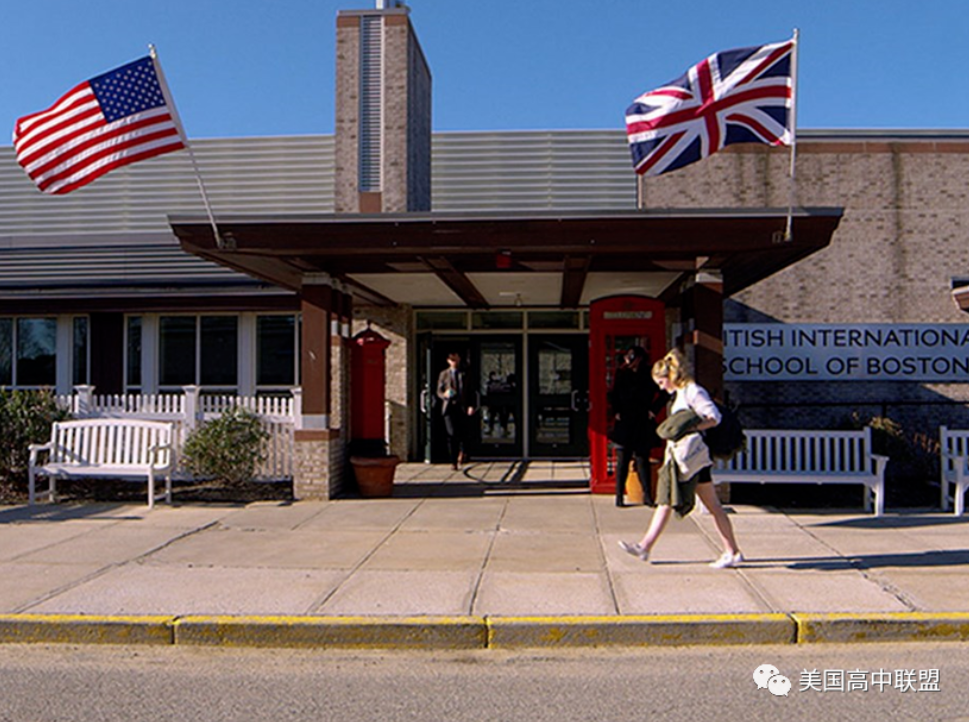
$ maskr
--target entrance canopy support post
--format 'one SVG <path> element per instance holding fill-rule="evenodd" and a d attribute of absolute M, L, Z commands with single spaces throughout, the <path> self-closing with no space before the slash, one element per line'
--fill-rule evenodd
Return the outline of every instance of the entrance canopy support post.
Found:
<path fill-rule="evenodd" d="M 332 444 L 342 444 L 339 429 L 332 429 L 330 423 L 331 398 L 332 356 L 331 342 L 334 294 L 332 283 L 324 273 L 305 277 L 300 292 L 302 323 L 300 335 L 301 344 L 302 427 L 294 431 L 294 453 L 293 490 L 296 499 L 331 499 L 342 491 L 344 478 L 342 458 L 343 454 L 332 454 Z"/>
<path fill-rule="evenodd" d="M 331 324 L 330 423 L 331 428 L 350 429 L 350 346 L 352 311 L 352 297 L 344 284 L 337 282 L 333 290 Z"/>
<path fill-rule="evenodd" d="M 334 294 L 331 284 L 315 284 L 303 286 L 301 293 L 302 328 L 301 333 L 301 351 L 304 430 L 324 430 L 329 428 L 329 415 L 331 408 L 330 388 L 331 366 L 331 321 Z"/>
<path fill-rule="evenodd" d="M 692 358 L 696 380 L 708 391 L 712 398 L 724 401 L 723 362 L 723 281 L 720 272 L 698 272 L 691 287 L 685 291 L 683 308 L 686 333 L 684 340 L 688 358 Z M 717 494 L 722 502 L 730 502 L 730 483 L 717 484 Z"/>
<path fill-rule="evenodd" d="M 694 278 L 694 282 L 685 292 L 683 305 L 685 336 L 683 340 L 688 357 L 692 359 L 697 380 L 713 397 L 722 399 L 724 391 L 723 374 L 723 280 L 718 272 L 700 272 Z"/>

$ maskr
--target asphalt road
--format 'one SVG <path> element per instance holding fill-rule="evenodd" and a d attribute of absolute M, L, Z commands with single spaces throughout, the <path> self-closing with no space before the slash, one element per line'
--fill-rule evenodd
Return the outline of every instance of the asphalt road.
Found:
<path fill-rule="evenodd" d="M 969 720 L 969 646 L 958 643 L 896 644 L 668 648 L 645 651 L 569 651 L 550 653 L 406 653 L 163 647 L 0 645 L 0 718 L 3 722 L 94 721 L 102 722 L 228 720 L 395 722 L 405 720 L 462 722 L 503 720 L 531 722 L 681 720 L 696 722 L 731 720 Z"/>

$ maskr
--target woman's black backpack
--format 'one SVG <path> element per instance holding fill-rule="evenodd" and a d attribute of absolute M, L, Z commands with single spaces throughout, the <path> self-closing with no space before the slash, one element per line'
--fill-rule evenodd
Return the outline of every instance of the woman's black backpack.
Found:
<path fill-rule="evenodd" d="M 718 402 L 715 402 L 721 417 L 720 424 L 704 431 L 704 439 L 712 458 L 723 460 L 728 460 L 746 448 L 746 438 L 743 427 L 734 410 Z"/>

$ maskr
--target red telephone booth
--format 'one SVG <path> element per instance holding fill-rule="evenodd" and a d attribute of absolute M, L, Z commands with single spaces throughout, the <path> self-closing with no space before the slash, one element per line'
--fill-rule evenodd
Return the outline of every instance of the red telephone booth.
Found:
<path fill-rule="evenodd" d="M 353 337 L 351 347 L 351 439 L 358 441 L 380 442 L 381 448 L 385 441 L 385 353 L 391 342 L 369 328 Z"/>
<path fill-rule="evenodd" d="M 590 403 L 589 416 L 591 487 L 592 493 L 615 494 L 615 470 L 616 451 L 608 436 L 614 421 L 614 413 L 608 403 L 608 392 L 612 387 L 616 370 L 622 364 L 624 355 L 630 347 L 641 346 L 646 350 L 648 357 L 648 368 L 666 353 L 665 305 L 661 302 L 647 297 L 626 295 L 603 298 L 592 302 L 590 306 L 590 346 L 589 367 L 590 371 L 589 392 Z M 641 480 L 645 485 L 650 480 Z"/>

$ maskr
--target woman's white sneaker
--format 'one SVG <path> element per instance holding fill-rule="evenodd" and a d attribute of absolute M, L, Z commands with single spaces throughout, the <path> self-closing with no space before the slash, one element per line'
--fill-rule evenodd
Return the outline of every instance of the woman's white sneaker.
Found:
<path fill-rule="evenodd" d="M 650 553 L 644 549 L 638 544 L 633 544 L 620 540 L 618 543 L 623 550 L 629 554 L 637 557 L 642 561 L 647 561 Z"/>
<path fill-rule="evenodd" d="M 725 552 L 720 558 L 710 564 L 709 566 L 716 569 L 733 568 L 737 566 L 745 560 L 741 552 L 734 554 L 727 552 Z"/>

